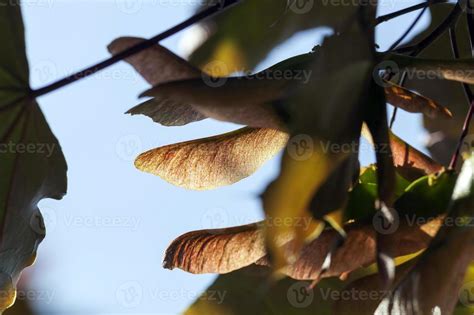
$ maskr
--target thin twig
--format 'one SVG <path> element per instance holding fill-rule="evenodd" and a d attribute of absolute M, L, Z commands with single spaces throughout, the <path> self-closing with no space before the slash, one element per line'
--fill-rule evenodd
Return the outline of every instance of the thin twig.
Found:
<path fill-rule="evenodd" d="M 418 15 L 416 18 L 408 28 L 398 40 L 393 43 L 389 49 L 389 51 L 392 51 L 397 48 L 402 41 L 406 39 L 406 38 L 413 29 L 418 23 L 421 18 L 426 11 L 427 9 L 427 7 L 425 7 Z M 429 0 L 428 3 L 430 2 Z"/>
<path fill-rule="evenodd" d="M 445 19 L 437 28 L 421 41 L 417 45 L 405 47 L 398 49 L 393 50 L 398 53 L 409 52 L 409 56 L 415 57 L 419 55 L 442 35 L 449 29 L 456 24 L 463 10 L 461 6 L 458 2 L 450 13 Z M 390 122 L 390 128 L 392 128 L 395 122 L 398 112 L 398 108 L 394 108 Z M 399 82 L 399 85 L 403 86 L 405 82 L 407 77 L 405 72 L 403 72 Z"/>
<path fill-rule="evenodd" d="M 460 4 L 457 2 L 455 6 L 450 13 L 440 25 L 432 32 L 420 42 L 412 46 L 403 47 L 395 50 L 394 52 L 399 53 L 410 53 L 410 56 L 414 56 L 418 55 L 428 47 L 447 31 L 450 27 L 456 23 L 460 15 L 462 14 L 463 10 Z"/>
<path fill-rule="evenodd" d="M 165 31 L 146 41 L 140 43 L 110 58 L 90 67 L 46 86 L 29 92 L 31 96 L 36 98 L 68 85 L 82 79 L 92 75 L 110 66 L 146 49 L 151 47 L 161 41 L 205 19 L 221 12 L 225 9 L 240 2 L 242 0 L 223 0 L 203 11 L 198 13 L 177 25 Z"/>
<path fill-rule="evenodd" d="M 469 103 L 469 109 L 463 124 L 462 131 L 457 146 L 450 163 L 449 169 L 455 169 L 458 163 L 461 150 L 465 140 L 469 133 L 470 126 L 474 112 L 474 96 L 470 88 L 467 84 L 463 84 L 464 90 Z M 471 54 L 474 58 L 474 19 L 473 8 L 471 5 L 470 1 L 467 1 L 467 6 L 468 10 L 467 17 L 467 23 L 469 31 L 470 44 L 471 48 Z M 451 44 L 453 49 L 453 53 L 456 59 L 460 57 L 459 53 L 455 31 L 456 30 L 452 27 L 450 31 Z"/>
<path fill-rule="evenodd" d="M 412 23 L 400 38 L 391 45 L 388 51 L 392 51 L 397 48 L 400 43 L 404 40 L 418 23 L 423 15 L 426 11 L 428 7 L 428 6 L 433 2 L 428 0 L 427 2 L 423 3 L 425 6 L 423 9 Z M 396 119 L 398 111 L 398 107 L 395 107 L 390 120 L 389 127 L 392 129 Z M 399 83 L 400 86 L 403 86 L 406 79 L 406 72 L 404 71 L 401 76 Z"/>
<path fill-rule="evenodd" d="M 450 0 L 434 0 L 430 2 L 426 2 L 411 6 L 401 10 L 388 14 L 381 16 L 376 19 L 376 25 L 390 20 L 401 16 L 421 9 L 425 9 L 433 5 L 441 4 L 450 2 L 448 1 Z"/>

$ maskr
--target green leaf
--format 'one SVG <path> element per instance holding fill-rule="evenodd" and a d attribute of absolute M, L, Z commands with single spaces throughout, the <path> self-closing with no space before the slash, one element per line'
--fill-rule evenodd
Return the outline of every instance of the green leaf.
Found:
<path fill-rule="evenodd" d="M 443 171 L 443 172 L 426 176 L 419 179 L 406 188 L 405 193 L 395 202 L 395 208 L 402 214 L 414 214 L 421 217 L 434 217 L 446 213 L 453 192 L 457 177 L 455 173 L 451 171 Z"/>
<path fill-rule="evenodd" d="M 372 165 L 362 170 L 357 183 L 351 191 L 349 197 L 348 207 L 346 209 L 346 220 L 356 220 L 356 221 L 367 218 L 371 218 L 376 212 L 375 206 L 378 195 L 376 165 Z M 398 199 L 403 194 L 405 190 L 411 183 L 396 172 L 395 191 L 395 198 Z"/>
<path fill-rule="evenodd" d="M 2 43 L 0 47 L 0 194 L 0 292 L 0 312 L 12 305 L 15 299 L 15 288 L 22 270 L 34 262 L 38 245 L 45 236 L 44 224 L 37 205 L 44 198 L 61 199 L 66 192 L 66 175 L 67 167 L 59 143 L 52 133 L 37 103 L 26 94 L 29 90 L 28 81 L 28 65 L 26 61 L 22 19 L 19 5 L 6 1 L 0 0 L 0 39 Z"/>
<path fill-rule="evenodd" d="M 468 267 L 472 261 L 472 255 L 474 240 L 474 228 L 472 224 L 472 220 L 474 213 L 474 157 L 470 157 L 466 162 L 461 173 L 458 178 L 454 191 L 448 216 L 443 222 L 443 226 L 430 246 L 421 256 L 412 270 L 395 289 L 393 293 L 380 304 L 378 311 L 387 314 L 428 314 L 434 311 L 441 314 L 451 314 L 459 299 L 459 293 Z"/>

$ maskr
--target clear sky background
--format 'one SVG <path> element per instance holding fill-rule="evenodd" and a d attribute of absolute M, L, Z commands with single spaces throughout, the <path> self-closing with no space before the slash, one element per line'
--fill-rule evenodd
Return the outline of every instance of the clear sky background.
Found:
<path fill-rule="evenodd" d="M 138 171 L 133 166 L 134 157 L 145 150 L 168 144 L 218 134 L 238 127 L 209 120 L 177 128 L 161 127 L 145 117 L 133 117 L 122 114 L 137 103 L 137 95 L 149 87 L 129 65 L 122 62 L 101 73 L 41 98 L 40 103 L 51 126 L 61 143 L 69 165 L 69 192 L 63 201 L 42 201 L 41 206 L 47 226 L 47 236 L 40 248 L 37 264 L 26 273 L 36 298 L 36 307 L 44 314 L 179 314 L 215 279 L 213 275 L 196 276 L 179 271 L 164 270 L 161 266 L 164 250 L 173 239 L 188 231 L 245 224 L 262 218 L 258 195 L 278 172 L 278 157 L 269 163 L 255 175 L 231 187 L 208 192 L 193 192 L 174 187 L 158 178 Z M 39 87 L 109 56 L 106 47 L 116 37 L 127 35 L 151 37 L 191 15 L 197 6 L 194 0 L 79 1 L 75 0 L 25 0 L 23 8 L 33 87 Z M 293 55 L 307 52 L 323 38 L 324 30 L 301 33 L 273 51 L 259 68 L 263 68 Z M 420 116 L 403 113 L 397 122 L 396 131 L 415 146 L 422 147 L 424 133 L 420 126 Z M 384 25 L 378 30 L 378 42 L 384 49 L 403 32 L 415 16 L 411 14 Z M 382 1 L 381 14 L 411 5 L 414 1 Z M 181 55 L 180 44 L 183 34 L 179 34 L 161 43 Z M 372 152 L 365 150 L 361 153 L 363 165 L 373 161 Z M 425 16 L 417 29 L 429 22 L 429 16 Z"/>

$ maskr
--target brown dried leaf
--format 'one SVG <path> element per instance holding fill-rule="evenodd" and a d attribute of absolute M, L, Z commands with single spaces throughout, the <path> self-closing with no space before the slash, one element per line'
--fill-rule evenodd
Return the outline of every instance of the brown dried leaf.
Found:
<path fill-rule="evenodd" d="M 410 180 L 414 180 L 423 176 L 436 173 L 443 170 L 443 166 L 438 163 L 420 151 L 408 144 L 392 132 L 389 132 L 390 142 L 394 163 L 401 175 Z M 364 123 L 362 134 L 369 142 L 373 143 L 372 137 L 369 132 L 365 124 Z M 385 148 L 379 148 L 382 150 Z"/>
<path fill-rule="evenodd" d="M 284 129 L 282 122 L 272 107 L 271 102 L 277 100 L 282 97 L 286 87 L 291 82 L 284 80 L 258 79 L 254 77 L 244 77 L 222 78 L 215 80 L 223 80 L 217 87 L 205 78 L 194 79 L 171 82 L 156 86 L 141 95 L 154 97 L 154 102 L 169 101 L 180 104 L 191 104 L 198 112 L 207 117 L 222 121 L 231 122 L 252 127 L 281 129 Z"/>
<path fill-rule="evenodd" d="M 193 232 L 183 235 L 172 243 L 167 251 L 164 266 L 169 269 L 178 268 L 188 272 L 197 273 L 226 273 L 254 264 L 269 266 L 270 264 L 265 254 L 265 246 L 262 228 L 266 223 L 260 222 L 255 224 L 218 230 L 206 230 Z M 344 226 L 347 233 L 347 239 L 344 245 L 335 252 L 330 268 L 321 277 L 339 276 L 343 274 L 371 264 L 375 262 L 376 250 L 375 240 L 376 232 L 371 224 L 362 225 L 354 224 Z M 325 230 L 320 237 L 304 247 L 301 255 L 294 265 L 286 269 L 286 273 L 293 278 L 303 280 L 313 280 L 319 277 L 324 259 L 339 236 L 335 230 Z M 403 225 L 389 238 L 398 249 L 397 256 L 401 256 L 417 252 L 427 246 L 439 227 L 439 221 L 433 220 L 422 227 Z M 280 238 L 278 242 L 291 246 L 291 238 Z"/>
<path fill-rule="evenodd" d="M 201 77 L 201 71 L 190 64 L 167 49 L 159 45 L 154 46 L 130 57 L 126 59 L 144 78 L 145 80 L 153 86 L 166 82 Z M 127 112 L 133 115 L 142 114 L 149 116 L 156 122 L 169 126 L 182 125 L 207 118 L 196 111 L 188 104 L 181 104 L 169 101 L 157 102 L 152 100 L 139 105 Z M 145 40 L 141 38 L 127 37 L 115 39 L 108 47 L 109 52 L 115 55 Z"/>
<path fill-rule="evenodd" d="M 390 82 L 386 82 L 389 86 L 386 87 L 385 90 L 387 101 L 389 103 L 396 107 L 400 108 L 408 112 L 415 113 L 421 113 L 431 118 L 452 118 L 452 114 L 447 108 L 442 106 L 433 100 L 421 95 L 415 93 L 411 91 L 400 86 Z"/>
<path fill-rule="evenodd" d="M 141 170 L 161 177 L 172 184 L 184 188 L 198 190 L 208 190 L 235 183 L 251 175 L 267 161 L 280 151 L 286 144 L 288 140 L 288 134 L 271 129 L 255 129 L 246 127 L 232 132 L 212 137 L 170 145 L 152 150 L 142 154 L 135 160 L 135 166 Z"/>
<path fill-rule="evenodd" d="M 356 225 L 346 225 L 344 228 L 347 233 L 347 238 L 342 247 L 338 248 L 332 256 L 330 267 L 321 274 L 322 268 L 327 255 L 337 241 L 339 237 L 338 233 L 333 230 L 327 230 L 317 239 L 303 248 L 301 255 L 297 261 L 285 271 L 287 275 L 295 279 L 304 280 L 311 280 L 330 277 L 337 277 L 351 272 L 359 268 L 369 266 L 375 262 L 377 253 L 376 244 L 376 231 L 372 225 Z M 393 246 L 396 250 L 394 257 L 402 256 L 414 253 L 427 247 L 439 228 L 439 221 L 435 220 L 421 226 L 410 226 L 407 224 L 401 224 L 397 231 L 390 235 L 387 239 Z M 265 258 L 256 263 L 263 265 L 269 265 L 269 260 Z"/>
<path fill-rule="evenodd" d="M 410 173 L 416 172 L 423 176 L 436 173 L 443 170 L 443 166 L 438 163 L 420 151 L 411 146 L 404 141 L 393 133 L 390 131 L 390 142 L 392 149 L 394 161 L 395 164 L 398 168 L 401 174 L 408 178 L 413 176 L 406 176 Z"/>
<path fill-rule="evenodd" d="M 231 272 L 252 264 L 259 259 L 265 256 L 264 239 L 263 231 L 258 227 L 262 224 L 257 223 L 243 226 L 217 230 L 206 230 L 191 232 L 183 235 L 174 241 L 168 248 L 165 255 L 164 264 L 164 268 L 171 269 L 178 268 L 194 274 L 211 273 L 218 273 L 222 274 Z"/>

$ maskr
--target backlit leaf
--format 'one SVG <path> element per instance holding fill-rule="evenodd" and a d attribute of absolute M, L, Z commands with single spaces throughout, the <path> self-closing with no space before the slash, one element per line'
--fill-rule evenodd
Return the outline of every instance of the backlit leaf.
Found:
<path fill-rule="evenodd" d="M 274 111 L 271 105 L 271 101 L 274 101 L 282 97 L 288 82 L 284 80 L 259 80 L 253 77 L 248 78 L 223 78 L 223 85 L 219 87 L 215 87 L 205 82 L 202 78 L 198 79 L 173 82 L 157 86 L 141 95 L 154 97 L 151 102 L 159 103 L 168 102 L 176 104 L 189 104 L 205 117 L 208 117 L 223 121 L 231 122 L 252 127 L 282 129 L 283 127 L 279 118 Z"/>
<path fill-rule="evenodd" d="M 14 303 L 16 286 L 22 270 L 34 262 L 38 245 L 45 236 L 45 229 L 43 220 L 37 205 L 44 198 L 61 199 L 66 192 L 66 175 L 67 167 L 59 143 L 51 131 L 37 103 L 27 95 L 29 90 L 28 81 L 28 65 L 26 59 L 22 19 L 19 4 L 2 0 L 0 6 L 0 76 L 0 243 L 0 313 Z"/>
<path fill-rule="evenodd" d="M 311 72 L 309 68 L 317 53 L 308 53 L 285 60 L 269 68 L 255 74 L 235 77 L 215 77 L 202 73 L 199 78 L 175 81 L 157 85 L 141 95 L 153 97 L 146 106 L 151 109 L 152 103 L 157 104 L 167 103 L 180 104 L 187 104 L 204 116 L 223 121 L 231 122 L 252 127 L 285 129 L 284 124 L 273 108 L 272 103 L 280 99 L 287 94 L 289 88 L 299 84 L 306 84 L 310 78 Z"/>
<path fill-rule="evenodd" d="M 363 116 L 362 104 L 365 97 L 367 82 L 371 75 L 371 57 L 370 44 L 366 34 L 356 27 L 355 31 L 327 38 L 318 53 L 319 55 L 312 67 L 312 74 L 309 82 L 299 87 L 286 99 L 279 103 L 279 110 L 287 119 L 288 128 L 293 136 L 307 135 L 309 141 L 313 143 L 313 147 L 305 159 L 299 159 L 290 153 L 285 152 L 279 177 L 268 187 L 263 197 L 263 204 L 267 218 L 293 221 L 297 218 L 307 218 L 312 216 L 308 213 L 309 205 L 313 197 L 342 162 L 348 158 L 349 152 L 332 152 L 325 149 L 325 143 L 330 145 L 355 144 L 359 139 Z M 272 263 L 276 270 L 281 270 L 290 263 L 296 261 L 305 241 L 309 236 L 306 232 L 290 224 L 276 226 L 269 224 L 266 230 L 266 242 L 271 254 Z M 278 240 L 283 237 L 290 237 L 295 239 L 290 246 L 284 248 Z M 351 52 L 346 48 L 351 46 Z M 338 91 L 334 93 L 336 86 Z M 335 124 L 340 128 L 334 128 Z"/>
<path fill-rule="evenodd" d="M 443 170 L 443 166 L 436 162 L 432 159 L 407 143 L 397 136 L 393 132 L 389 131 L 389 139 L 394 163 L 399 173 L 407 179 L 412 181 L 429 174 L 433 174 Z M 363 125 L 362 134 L 367 140 L 373 144 L 373 139 L 366 125 Z M 386 150 L 386 145 L 378 148 L 380 150 Z"/>
<path fill-rule="evenodd" d="M 276 154 L 287 144 L 288 134 L 270 129 L 262 129 L 244 128 L 223 135 L 175 144 L 151 150 L 140 155 L 135 162 L 136 167 L 142 171 L 156 175 L 179 187 L 197 190 L 208 190 L 235 183 L 251 175 Z"/>
<path fill-rule="evenodd" d="M 415 113 L 422 113 L 430 118 L 452 118 L 452 113 L 448 109 L 444 107 L 432 100 L 424 96 L 417 94 L 406 89 L 393 83 L 387 83 L 389 86 L 385 90 L 386 94 L 387 102 L 408 112 Z"/>
<path fill-rule="evenodd" d="M 165 267 L 170 269 L 177 268 L 193 273 L 227 273 L 254 264 L 272 266 L 265 250 L 263 231 L 268 222 L 260 222 L 245 226 L 222 229 L 195 231 L 184 235 L 175 240 L 168 249 L 165 259 Z M 294 264 L 285 269 L 284 273 L 295 279 L 306 280 L 339 276 L 374 263 L 376 255 L 376 232 L 371 224 L 357 224 L 352 223 L 343 227 L 347 232 L 347 241 L 333 254 L 331 266 L 321 275 L 322 267 L 327 254 L 331 252 L 334 242 L 339 238 L 339 234 L 335 230 L 329 229 L 324 230 L 320 237 L 304 246 L 301 255 Z M 415 253 L 427 247 L 432 238 L 436 233 L 439 227 L 439 221 L 433 219 L 422 226 L 415 226 L 404 223 L 388 238 L 397 248 L 396 257 Z M 293 246 L 294 238 L 281 236 L 278 241 L 285 247 Z M 301 219 L 292 223 L 303 229 L 310 227 L 310 221 Z M 273 224 L 286 224 L 289 222 L 273 220 Z"/>
<path fill-rule="evenodd" d="M 208 273 L 217 273 L 222 274 L 231 272 L 250 265 L 254 263 L 266 254 L 264 246 L 264 237 L 261 229 L 262 223 L 258 223 L 238 227 L 216 230 L 206 230 L 191 232 L 181 236 L 177 239 L 168 247 L 163 264 L 165 268 L 170 269 L 179 268 L 188 272 L 197 274 Z"/>
<path fill-rule="evenodd" d="M 153 86 L 170 81 L 201 77 L 201 71 L 160 45 L 154 45 L 154 46 L 130 57 L 126 59 L 145 79 L 149 83 Z M 166 100 L 159 102 L 155 100 L 151 100 L 131 109 L 128 113 L 133 115 L 142 114 L 151 117 L 154 121 L 167 126 L 177 126 L 186 124 L 204 119 L 205 117 L 196 111 L 188 104 L 182 104 Z M 123 37 L 117 39 L 110 44 L 108 48 L 111 54 L 115 55 L 131 47 L 144 41 L 144 39 L 131 37 Z"/>

